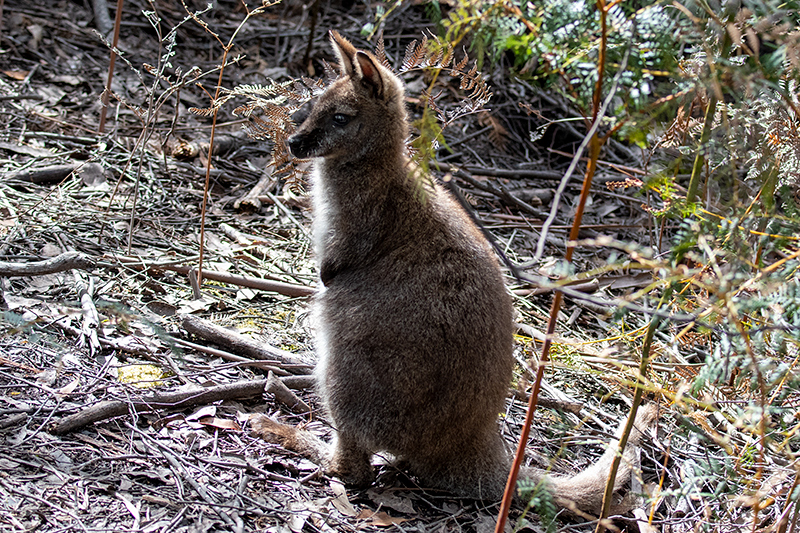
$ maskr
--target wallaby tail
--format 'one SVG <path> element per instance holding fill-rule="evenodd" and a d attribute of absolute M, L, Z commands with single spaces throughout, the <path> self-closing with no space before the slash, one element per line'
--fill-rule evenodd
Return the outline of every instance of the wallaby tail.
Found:
<path fill-rule="evenodd" d="M 587 512 L 595 516 L 600 514 L 609 472 L 613 460 L 617 453 L 619 440 L 624 430 L 625 422 L 623 421 L 604 454 L 592 465 L 572 477 L 563 477 L 546 474 L 539 470 L 526 469 L 521 475 L 535 482 L 544 481 L 553 495 L 557 505 L 575 514 L 588 517 Z M 630 478 L 636 451 L 644 432 L 651 427 L 657 416 L 658 411 L 657 404 L 651 403 L 640 407 L 626 445 L 615 480 L 614 491 L 618 491 Z M 618 499 L 612 502 L 611 514 L 619 514 L 630 510 L 632 502 Z"/>

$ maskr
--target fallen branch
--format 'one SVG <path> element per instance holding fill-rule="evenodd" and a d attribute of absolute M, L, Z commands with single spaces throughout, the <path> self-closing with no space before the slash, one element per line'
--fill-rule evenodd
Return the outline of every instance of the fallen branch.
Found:
<path fill-rule="evenodd" d="M 189 348 L 199 352 L 219 357 L 224 360 L 233 362 L 239 364 L 236 366 L 244 366 L 258 368 L 265 371 L 271 372 L 280 376 L 288 376 L 290 373 L 277 366 L 280 362 L 276 361 L 255 360 L 230 353 L 226 351 L 194 343 L 175 337 L 170 337 L 170 340 L 179 346 Z"/>
<path fill-rule="evenodd" d="M 265 392 L 273 394 L 276 401 L 284 405 L 294 412 L 300 414 L 305 414 L 311 412 L 311 408 L 291 390 L 289 386 L 280 379 L 276 377 L 270 372 L 268 375 L 267 382 L 264 388 Z"/>
<path fill-rule="evenodd" d="M 204 270 L 203 275 L 204 279 L 222 282 L 245 287 L 279 293 L 291 297 L 306 297 L 315 294 L 315 289 L 306 286 L 259 278 Z M 191 270 L 195 270 L 194 267 L 173 265 L 168 267 L 152 267 L 156 269 L 160 268 L 186 274 Z"/>
<path fill-rule="evenodd" d="M 20 171 L 9 172 L 2 174 L 2 181 L 20 181 L 38 184 L 45 184 L 61 182 L 73 173 L 80 173 L 86 171 L 91 171 L 103 175 L 103 169 L 101 165 L 97 163 L 86 163 L 82 162 L 73 164 L 59 165 L 43 168 L 28 169 Z"/>
<path fill-rule="evenodd" d="M 209 148 L 209 144 L 208 140 L 196 140 L 188 141 L 180 139 L 170 139 L 162 148 L 167 155 L 180 159 L 191 159 L 195 158 L 201 154 L 208 155 Z M 247 143 L 247 139 L 239 135 L 217 135 L 214 140 L 213 151 L 212 155 L 217 156 L 228 152 Z"/>
<path fill-rule="evenodd" d="M 75 269 L 87 270 L 92 268 L 96 265 L 94 259 L 84 254 L 77 252 L 67 252 L 47 260 L 24 263 L 20 263 L 0 262 L 0 277 L 33 276 L 50 274 Z"/>
<path fill-rule="evenodd" d="M 272 292 L 291 297 L 306 297 L 315 294 L 315 289 L 311 287 L 272 280 L 247 276 L 208 271 L 203 269 L 203 279 L 217 281 L 234 285 Z M 196 267 L 173 263 L 146 263 L 136 259 L 128 258 L 115 258 L 115 260 L 122 262 L 126 267 L 150 272 L 171 271 L 187 275 Z"/>
<path fill-rule="evenodd" d="M 452 173 L 457 177 L 468 183 L 472 186 L 479 189 L 492 194 L 504 200 L 522 210 L 534 216 L 541 217 L 547 216 L 542 210 L 536 208 L 521 200 L 512 194 L 505 185 L 501 184 L 495 185 L 488 181 L 480 181 L 476 179 L 466 171 L 459 169 L 455 169 Z"/>
<path fill-rule="evenodd" d="M 243 196 L 234 202 L 234 209 L 239 210 L 248 210 L 253 212 L 258 211 L 261 207 L 261 203 L 259 199 L 259 195 L 264 195 L 266 191 L 272 189 L 277 182 L 273 175 L 265 172 L 256 185 Z"/>
<path fill-rule="evenodd" d="M 522 170 L 500 169 L 467 165 L 465 166 L 458 166 L 445 163 L 435 163 L 431 166 L 445 172 L 455 172 L 459 170 L 465 171 L 473 175 L 496 177 L 510 179 L 531 179 L 529 178 L 560 180 L 563 176 L 562 172 L 546 170 Z"/>
<path fill-rule="evenodd" d="M 118 416 L 123 416 L 131 411 L 140 412 L 148 412 L 160 409 L 178 409 L 207 404 L 223 400 L 240 400 L 256 398 L 267 392 L 267 386 L 276 386 L 268 379 L 254 381 L 248 380 L 210 387 L 178 392 L 157 393 L 132 401 L 115 400 L 100 402 L 72 415 L 66 417 L 50 426 L 49 431 L 54 434 L 65 434 L 97 422 Z M 272 378 L 289 388 L 307 388 L 314 379 L 309 376 L 294 376 L 282 379 Z"/>
<path fill-rule="evenodd" d="M 265 342 L 260 342 L 243 335 L 217 325 L 210 321 L 191 315 L 183 315 L 182 320 L 182 326 L 188 332 L 237 353 L 244 354 L 252 358 L 262 360 L 278 360 L 282 368 L 294 374 L 309 374 L 312 367 L 292 353 L 272 346 Z"/>
<path fill-rule="evenodd" d="M 123 353 L 146 357 L 153 357 L 153 351 L 143 344 L 140 346 L 135 346 L 129 343 L 126 343 L 117 339 L 102 337 L 98 337 L 100 346 Z M 51 323 L 69 335 L 80 338 L 84 335 L 83 330 L 70 325 L 67 321 L 59 319 Z"/>
<path fill-rule="evenodd" d="M 226 223 L 221 223 L 219 226 L 220 230 L 230 239 L 236 242 L 240 246 L 244 247 L 249 250 L 252 254 L 256 255 L 262 258 L 262 259 L 270 257 L 270 251 L 268 247 L 261 244 L 254 244 L 254 242 L 259 240 L 258 238 L 244 234 Z"/>

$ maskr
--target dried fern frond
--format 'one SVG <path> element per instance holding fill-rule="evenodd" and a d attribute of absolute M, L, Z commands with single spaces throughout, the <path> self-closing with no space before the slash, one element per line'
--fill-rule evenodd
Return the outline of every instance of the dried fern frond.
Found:
<path fill-rule="evenodd" d="M 623 189 L 631 187 L 640 188 L 643 186 L 643 182 L 641 179 L 629 177 L 622 181 L 612 181 L 606 182 L 606 186 L 609 190 L 613 191 L 619 189 Z"/>
<path fill-rule="evenodd" d="M 327 61 L 323 60 L 322 62 L 326 80 L 327 83 L 323 82 L 326 85 L 331 82 L 335 80 L 340 76 L 336 68 L 329 64 Z"/>
<path fill-rule="evenodd" d="M 385 45 L 383 37 L 383 33 L 381 32 L 378 37 L 375 48 L 375 55 L 383 66 L 393 71 L 394 70 L 386 55 L 385 49 Z"/>
<path fill-rule="evenodd" d="M 465 54 L 461 61 L 454 65 L 449 74 L 454 77 L 459 76 L 468 63 L 469 61 L 469 57 L 465 52 Z"/>
<path fill-rule="evenodd" d="M 478 114 L 478 121 L 480 125 L 490 127 L 488 134 L 489 140 L 502 151 L 506 150 L 507 141 L 509 136 L 509 132 L 497 118 L 492 115 L 487 111 L 483 110 Z"/>
<path fill-rule="evenodd" d="M 280 83 L 269 80 L 267 84 L 243 84 L 224 92 L 212 108 L 192 109 L 195 113 L 205 116 L 210 116 L 216 108 L 237 97 L 244 98 L 244 102 L 233 110 L 234 115 L 248 118 L 247 133 L 251 138 L 271 141 L 274 173 L 286 173 L 287 185 L 294 191 L 302 190 L 301 184 L 303 173 L 294 163 L 293 159 L 287 148 L 286 141 L 296 128 L 291 115 L 304 104 L 319 95 L 326 86 L 325 82 L 304 77 L 298 79 Z"/>
<path fill-rule="evenodd" d="M 213 116 L 215 109 L 214 107 L 205 108 L 189 107 L 189 111 L 194 114 L 204 118 L 210 118 Z"/>
<path fill-rule="evenodd" d="M 444 70 L 448 68 L 453 60 L 454 54 L 453 45 L 443 42 L 437 37 L 424 35 L 421 41 L 414 40 L 407 46 L 405 55 L 400 70 L 401 73 L 416 69 L 433 69 Z M 378 46 L 383 46 L 383 42 L 379 39 Z M 379 53 L 376 47 L 376 54 Z"/>
<path fill-rule="evenodd" d="M 427 46 L 428 40 L 427 36 L 424 36 L 421 42 L 414 40 L 407 46 L 405 55 L 402 62 L 402 67 L 401 71 L 407 71 L 422 65 L 428 54 L 428 48 Z"/>
<path fill-rule="evenodd" d="M 429 91 L 423 90 L 420 97 L 422 103 L 433 111 L 438 121 L 442 123 L 447 122 L 447 117 L 445 111 L 441 109 L 437 103 L 437 99 L 442 95 L 444 91 L 440 90 L 436 95 L 432 95 Z"/>
<path fill-rule="evenodd" d="M 280 83 L 272 82 L 267 85 L 259 85 L 245 84 L 237 86 L 232 89 L 223 91 L 223 95 L 231 97 L 238 96 L 244 96 L 253 101 L 259 102 L 261 101 L 278 104 L 282 104 L 288 99 L 295 95 L 292 90 L 293 81 Z"/>
<path fill-rule="evenodd" d="M 442 42 L 438 37 L 424 35 L 421 41 L 414 40 L 407 46 L 400 70 L 403 73 L 418 69 L 448 71 L 450 76 L 459 78 L 460 90 L 467 91 L 468 95 L 454 109 L 444 112 L 436 102 L 441 92 L 434 96 L 429 92 L 424 92 L 422 96 L 425 103 L 436 115 L 443 129 L 455 120 L 465 115 L 470 114 L 484 107 L 493 95 L 489 86 L 478 70 L 477 63 L 473 63 L 470 69 L 466 70 L 470 60 L 466 50 L 462 59 L 454 64 L 454 49 L 451 44 Z M 380 57 L 385 57 L 385 52 L 381 51 L 383 43 L 380 38 L 375 52 Z"/>
<path fill-rule="evenodd" d="M 448 42 L 445 46 L 443 55 L 439 62 L 440 68 L 444 69 L 448 68 L 454 57 L 454 47 L 450 44 Z"/>

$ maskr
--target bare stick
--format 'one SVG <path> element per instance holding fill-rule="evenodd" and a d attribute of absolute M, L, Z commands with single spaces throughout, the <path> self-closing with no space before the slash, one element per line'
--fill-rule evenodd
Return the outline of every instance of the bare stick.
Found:
<path fill-rule="evenodd" d="M 262 176 L 256 185 L 248 192 L 243 196 L 234 202 L 234 208 L 238 210 L 240 209 L 245 210 L 256 211 L 261 208 L 261 203 L 258 196 L 264 195 L 266 191 L 271 190 L 277 181 L 269 171 L 265 170 Z M 267 169 L 272 168 L 272 165 L 268 165 Z"/>
<path fill-rule="evenodd" d="M 111 86 L 116 58 L 116 51 L 119 39 L 122 12 L 123 8 L 124 0 L 118 0 L 115 17 L 114 30 L 114 34 L 112 40 L 112 46 L 110 52 L 109 63 L 109 67 L 106 85 L 101 97 L 102 106 L 98 129 L 98 133 L 104 133 L 106 119 L 109 102 L 109 98 L 111 91 Z"/>
<path fill-rule="evenodd" d="M 290 352 L 276 348 L 264 342 L 256 341 L 243 335 L 217 325 L 207 320 L 191 315 L 183 315 L 182 320 L 182 326 L 188 332 L 227 348 L 232 351 L 260 360 L 278 360 L 284 369 L 295 374 L 309 374 L 310 366 Z"/>
<path fill-rule="evenodd" d="M 126 414 L 131 410 L 138 412 L 143 412 L 161 409 L 180 409 L 196 405 L 207 404 L 225 399 L 246 399 L 255 397 L 263 393 L 267 380 L 252 381 L 248 380 L 207 388 L 188 391 L 162 393 L 158 393 L 130 402 L 116 400 L 100 402 L 89 407 L 77 413 L 66 417 L 52 426 L 49 430 L 55 434 L 64 434 L 99 421 Z"/>
<path fill-rule="evenodd" d="M 145 412 L 160 409 L 182 409 L 193 406 L 207 404 L 222 400 L 242 400 L 258 397 L 265 392 L 265 388 L 270 384 L 268 379 L 254 381 L 247 380 L 189 391 L 158 393 L 129 402 L 116 400 L 100 402 L 72 415 L 66 417 L 52 425 L 49 430 L 55 434 L 63 434 L 74 431 L 88 425 L 117 416 L 122 416 L 133 410 L 137 412 Z M 286 379 L 282 384 L 291 387 L 303 388 L 308 386 L 311 377 L 299 376 Z"/>
<path fill-rule="evenodd" d="M 315 288 L 273 280 L 218 272 L 204 271 L 203 276 L 207 279 L 281 294 L 291 297 L 306 297 L 315 294 Z M 190 266 L 172 263 L 154 263 L 149 264 L 136 260 L 116 258 L 130 268 L 155 271 L 162 270 L 174 271 L 186 275 L 196 269 Z"/>
<path fill-rule="evenodd" d="M 219 357 L 224 360 L 239 363 L 237 366 L 255 367 L 282 376 L 286 376 L 290 373 L 278 367 L 276 361 L 255 360 L 230 353 L 226 351 L 199 344 L 194 343 L 175 337 L 171 337 L 170 340 L 179 346 L 189 348 L 202 353 Z"/>
<path fill-rule="evenodd" d="M 114 27 L 111 22 L 108 10 L 108 6 L 106 0 L 92 0 L 92 6 L 96 25 L 99 32 L 105 36 L 109 34 Z"/>
<path fill-rule="evenodd" d="M 310 413 L 310 407 L 291 390 L 288 385 L 278 378 L 274 376 L 272 372 L 269 372 L 265 388 L 265 392 L 272 393 L 277 401 L 284 405 L 294 412 L 300 414 Z"/>
<path fill-rule="evenodd" d="M 67 252 L 55 257 L 47 260 L 24 263 L 20 263 L 0 262 L 0 277 L 34 276 L 50 274 L 75 269 L 89 270 L 95 266 L 94 259 L 84 254 L 77 252 Z"/>
<path fill-rule="evenodd" d="M 97 163 L 79 163 L 75 164 L 57 165 L 43 168 L 37 168 L 5 173 L 2 176 L 2 181 L 10 181 L 14 180 L 38 184 L 42 184 L 59 183 L 65 179 L 73 173 L 90 170 L 97 174 L 102 175 L 104 171 L 101 165 Z"/>

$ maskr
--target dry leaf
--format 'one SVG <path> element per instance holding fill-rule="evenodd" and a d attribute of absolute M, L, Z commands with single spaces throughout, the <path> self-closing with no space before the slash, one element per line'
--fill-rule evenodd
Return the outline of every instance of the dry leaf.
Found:
<path fill-rule="evenodd" d="M 82 79 L 76 76 L 72 75 L 60 75 L 52 77 L 52 81 L 59 83 L 63 83 L 74 86 L 79 85 L 84 81 Z"/>
<path fill-rule="evenodd" d="M 332 505 L 342 514 L 349 517 L 354 517 L 358 515 L 358 513 L 349 500 L 344 485 L 340 482 L 331 479 L 330 486 L 335 496 L 331 501 Z"/>
<path fill-rule="evenodd" d="M 67 395 L 71 394 L 77 387 L 80 383 L 80 379 L 81 378 L 77 377 L 70 383 L 58 390 L 56 394 L 60 399 Z"/>
<path fill-rule="evenodd" d="M 216 406 L 211 405 L 207 406 L 204 406 L 184 418 L 188 421 L 198 421 L 202 418 L 208 417 L 212 417 L 216 415 Z"/>
<path fill-rule="evenodd" d="M 44 29 L 42 25 L 36 24 L 32 24 L 26 27 L 31 34 L 32 38 L 28 44 L 33 50 L 37 49 L 43 37 Z"/>
<path fill-rule="evenodd" d="M 134 504 L 130 496 L 121 492 L 116 492 L 115 494 L 123 503 L 136 522 L 140 521 L 140 512 L 141 502 L 137 505 Z"/>
<path fill-rule="evenodd" d="M 16 80 L 21 81 L 25 80 L 31 71 L 11 71 L 3 70 L 2 72 L 9 77 Z"/>
<path fill-rule="evenodd" d="M 198 423 L 203 425 L 220 429 L 232 430 L 237 431 L 241 429 L 238 423 L 234 420 L 221 418 L 212 416 L 208 416 L 202 418 L 198 420 Z"/>
<path fill-rule="evenodd" d="M 377 505 L 380 507 L 386 507 L 405 514 L 417 514 L 410 499 L 396 494 L 391 490 L 386 490 L 381 492 L 371 487 L 367 492 L 367 496 Z"/>

